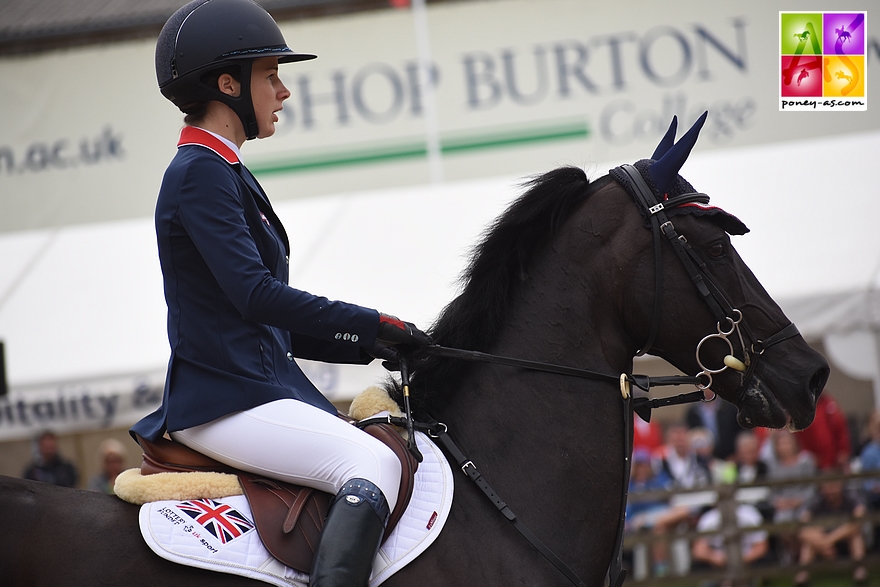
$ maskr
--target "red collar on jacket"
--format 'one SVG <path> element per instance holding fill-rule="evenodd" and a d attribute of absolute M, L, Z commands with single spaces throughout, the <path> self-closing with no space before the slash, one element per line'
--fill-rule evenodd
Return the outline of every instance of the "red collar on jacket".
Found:
<path fill-rule="evenodd" d="M 241 162 L 237 154 L 228 146 L 219 139 L 210 133 L 202 129 L 191 126 L 185 126 L 181 131 L 178 147 L 192 145 L 198 145 L 209 149 L 215 152 L 230 164 L 240 164 Z"/>

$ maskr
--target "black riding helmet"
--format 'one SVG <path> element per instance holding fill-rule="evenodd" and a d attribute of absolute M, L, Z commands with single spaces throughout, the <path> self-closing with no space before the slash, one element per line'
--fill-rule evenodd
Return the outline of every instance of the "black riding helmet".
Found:
<path fill-rule="evenodd" d="M 156 52 L 156 71 L 159 88 L 163 95 L 182 110 L 196 103 L 216 100 L 229 105 L 242 121 L 247 138 L 255 138 L 258 132 L 250 91 L 251 66 L 254 59 L 264 57 L 278 57 L 280 63 L 308 60 L 317 57 L 311 54 L 296 53 L 288 47 L 278 26 L 270 15 L 252 0 L 194 0 L 181 8 L 168 19 L 158 38 Z M 236 64 L 240 69 L 241 94 L 237 97 L 229 96 L 203 80 L 209 72 Z"/>

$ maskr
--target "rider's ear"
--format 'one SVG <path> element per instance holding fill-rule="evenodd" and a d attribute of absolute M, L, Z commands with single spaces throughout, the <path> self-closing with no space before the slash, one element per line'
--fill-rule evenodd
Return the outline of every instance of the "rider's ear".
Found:
<path fill-rule="evenodd" d="M 240 94 L 240 83 L 230 73 L 224 73 L 218 77 L 218 89 L 225 94 L 236 97 Z"/>

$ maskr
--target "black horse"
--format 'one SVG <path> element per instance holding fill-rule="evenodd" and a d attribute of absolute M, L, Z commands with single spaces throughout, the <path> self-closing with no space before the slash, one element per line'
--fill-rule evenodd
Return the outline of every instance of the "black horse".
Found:
<path fill-rule="evenodd" d="M 474 253 L 461 294 L 444 310 L 431 332 L 437 344 L 619 375 L 632 372 L 634 354 L 650 340 L 647 349 L 689 375 L 718 368 L 728 351 L 749 365 L 747 372 L 731 369 L 712 374 L 711 390 L 737 405 L 743 425 L 804 428 L 812 421 L 816 400 L 828 375 L 828 363 L 804 342 L 735 251 L 725 230 L 736 219 L 700 205 L 668 212 L 676 234 L 684 235 L 694 258 L 701 260 L 714 297 L 738 314 L 724 325 L 694 285 L 693 276 L 673 253 L 666 252 L 655 272 L 655 243 L 644 214 L 621 184 L 609 175 L 591 182 L 581 169 L 559 168 L 533 180 L 528 191 L 496 221 Z M 618 384 L 532 370 L 430 357 L 413 368 L 412 395 L 416 417 L 428 414 L 448 425 L 449 433 L 513 510 L 588 585 L 602 585 L 614 552 L 623 497 L 625 454 L 625 407 Z M 137 508 L 110 497 L 4 478 L 0 484 L 0 575 L 7 586 L 108 585 L 256 585 L 247 579 L 194 570 L 169 563 L 148 551 L 136 528 Z M 510 585 L 569 585 L 569 581 L 534 549 L 465 477 L 458 476 L 451 516 L 440 537 L 422 556 L 385 583 L 389 586 Z M 702 338 L 731 330 L 731 346 L 716 336 L 697 353 Z"/>

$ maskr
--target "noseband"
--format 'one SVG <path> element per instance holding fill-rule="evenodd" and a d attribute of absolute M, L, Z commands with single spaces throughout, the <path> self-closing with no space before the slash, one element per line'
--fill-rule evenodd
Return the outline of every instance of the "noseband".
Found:
<path fill-rule="evenodd" d="M 759 358 L 767 348 L 798 335 L 799 331 L 794 324 L 790 323 L 766 339 L 758 339 L 744 321 L 742 312 L 732 306 L 722 290 L 707 272 L 705 263 L 691 247 L 684 235 L 679 234 L 665 212 L 689 203 L 709 204 L 709 196 L 699 192 L 686 193 L 659 202 L 639 171 L 633 165 L 625 164 L 618 167 L 629 179 L 638 203 L 647 214 L 651 223 L 655 264 L 654 304 L 651 325 L 647 341 L 636 354 L 641 356 L 651 349 L 658 333 L 662 312 L 663 277 L 662 264 L 662 237 L 666 237 L 699 293 L 717 321 L 717 332 L 706 336 L 698 343 L 695 353 L 697 363 L 702 370 L 696 375 L 703 380 L 697 387 L 704 391 L 711 388 L 713 377 L 729 368 L 745 373 L 733 402 L 738 402 L 754 373 Z M 701 359 L 700 352 L 704 343 L 717 338 L 727 344 L 730 351 L 720 368 L 714 369 L 707 367 Z M 742 359 L 736 357 L 734 346 L 730 339 L 735 332 Z M 743 330 L 751 342 L 750 346 L 745 345 Z"/>

